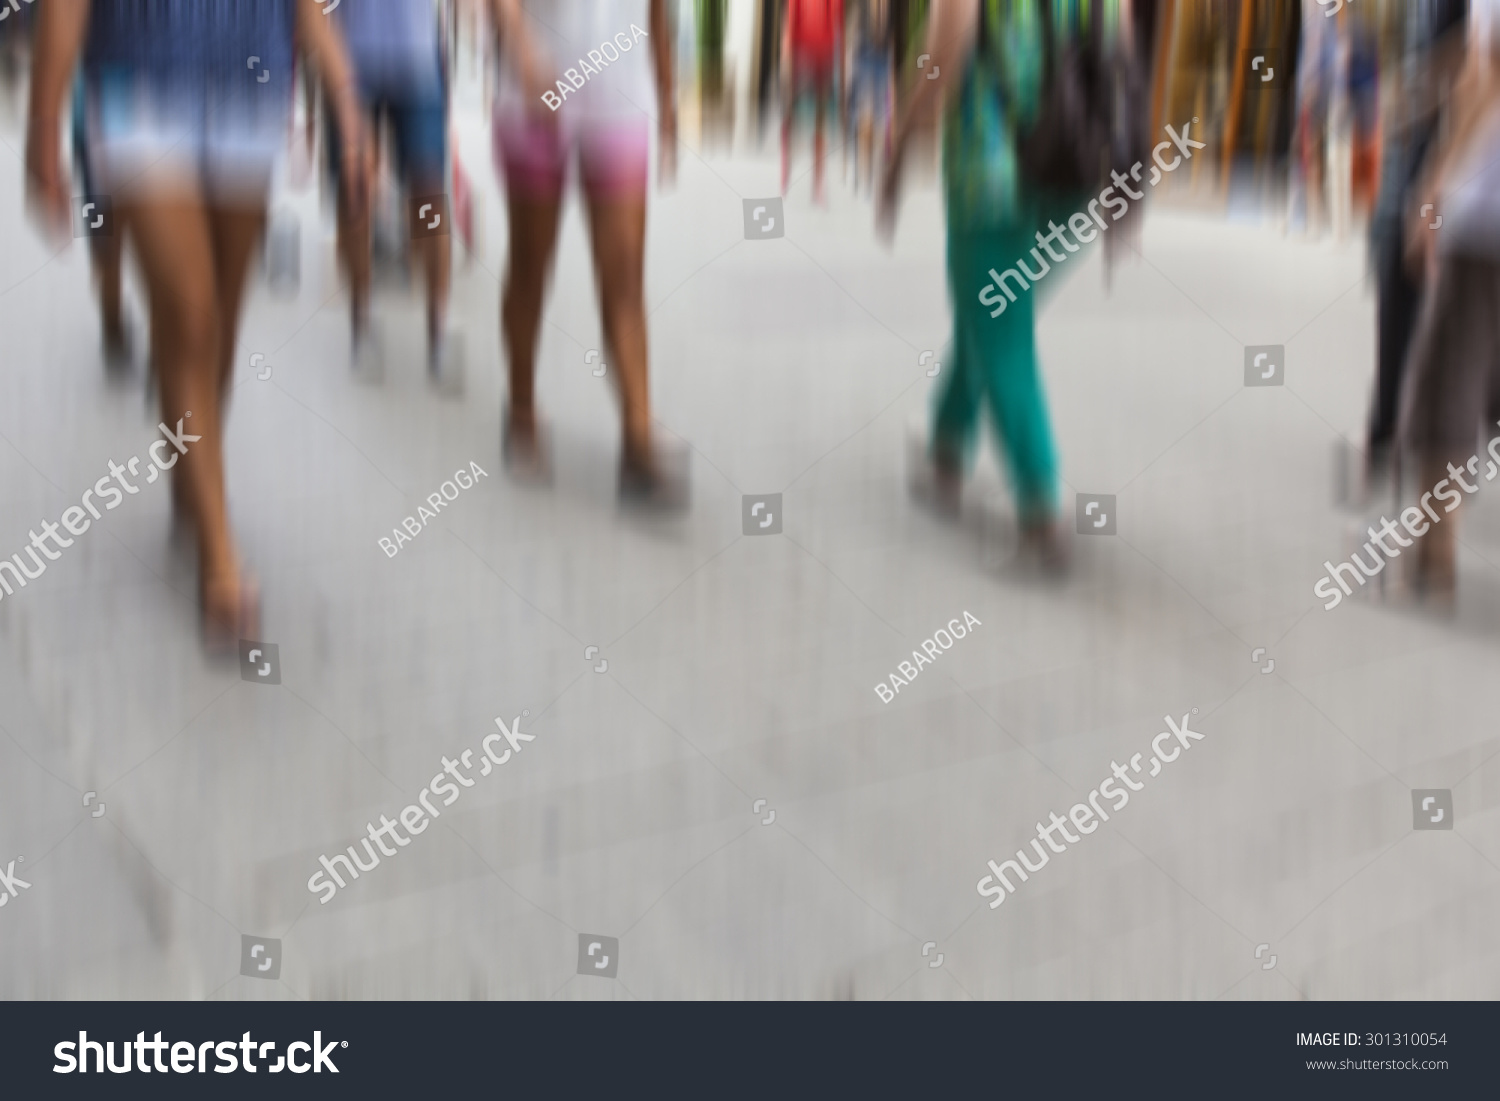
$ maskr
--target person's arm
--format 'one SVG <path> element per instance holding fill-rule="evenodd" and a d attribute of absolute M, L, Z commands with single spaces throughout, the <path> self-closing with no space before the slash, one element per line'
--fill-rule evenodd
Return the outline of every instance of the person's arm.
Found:
<path fill-rule="evenodd" d="M 1452 128 L 1434 160 L 1430 176 L 1435 190 L 1440 190 L 1459 160 L 1466 154 L 1480 124 L 1494 107 L 1500 86 L 1491 70 L 1473 54 L 1469 54 L 1470 60 L 1461 72 L 1454 87 Z"/>
<path fill-rule="evenodd" d="M 1473 142 L 1481 133 L 1481 126 L 1500 106 L 1500 81 L 1497 77 L 1495 60 L 1471 50 L 1467 55 L 1453 89 L 1449 127 L 1428 155 L 1428 164 L 1414 190 L 1415 199 L 1407 228 L 1406 257 L 1410 270 L 1430 273 L 1437 260 L 1433 237 L 1419 211 L 1429 205 L 1441 212 L 1442 193 L 1452 184 L 1465 182 L 1452 180 L 1452 176 L 1465 162 Z"/>
<path fill-rule="evenodd" d="M 56 0 L 40 6 L 34 44 L 26 150 L 27 200 L 49 234 L 71 234 L 70 187 L 68 174 L 61 161 L 61 124 L 63 107 L 84 42 L 89 19 L 90 0 Z"/>
<path fill-rule="evenodd" d="M 665 0 L 650 0 L 650 31 L 658 104 L 659 150 L 659 180 L 667 184 L 675 179 L 676 165 L 677 122 L 675 92 L 675 74 L 671 28 Z"/>
<path fill-rule="evenodd" d="M 368 197 L 370 179 L 373 174 L 373 152 L 367 140 L 363 115 L 355 85 L 353 71 L 341 35 L 317 4 L 304 2 L 297 5 L 297 34 L 300 46 L 307 58 L 318 70 L 328 105 L 336 120 L 341 143 L 341 175 L 351 210 L 361 211 Z"/>
<path fill-rule="evenodd" d="M 938 80 L 916 79 L 913 91 L 899 110 L 895 127 L 891 157 L 886 167 L 877 210 L 877 219 L 883 233 L 893 232 L 902 166 L 905 150 L 917 123 L 936 111 L 948 80 L 957 80 L 968 61 L 977 37 L 979 22 L 978 4 L 968 0 L 934 0 L 930 12 L 924 51 L 928 56 L 928 67 L 923 70 L 924 74 L 937 67 L 939 73 Z"/>
<path fill-rule="evenodd" d="M 498 41 L 499 56 L 515 68 L 528 101 L 528 110 L 546 117 L 554 113 L 547 106 L 542 97 L 545 91 L 555 94 L 556 74 L 550 66 L 546 65 L 536 47 L 520 0 L 490 0 L 490 8 Z"/>

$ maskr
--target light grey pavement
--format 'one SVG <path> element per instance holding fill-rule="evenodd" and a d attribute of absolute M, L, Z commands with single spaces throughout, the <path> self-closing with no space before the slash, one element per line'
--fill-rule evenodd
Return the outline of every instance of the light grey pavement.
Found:
<path fill-rule="evenodd" d="M 776 194 L 774 155 L 683 153 L 678 188 L 652 198 L 648 272 L 654 403 L 661 428 L 692 445 L 693 508 L 684 519 L 653 523 L 620 515 L 613 501 L 616 405 L 584 354 L 601 345 L 580 211 L 570 208 L 545 328 L 538 397 L 556 435 L 558 481 L 550 492 L 512 486 L 499 464 L 497 298 L 507 230 L 480 114 L 462 104 L 463 152 L 483 195 L 484 245 L 454 283 L 470 361 L 466 395 L 452 401 L 425 385 L 417 297 L 388 289 L 379 301 L 393 350 L 383 386 L 350 377 L 343 296 L 315 189 L 278 198 L 302 218 L 304 278 L 294 300 L 254 289 L 243 326 L 226 458 L 233 523 L 264 594 L 262 639 L 279 647 L 280 685 L 254 684 L 199 652 L 190 551 L 172 540 L 164 486 L 144 486 L 25 589 L 0 601 L 0 864 L 27 882 L 0 912 L 0 996 L 11 998 L 1492 998 L 1500 994 L 1500 735 L 1500 508 L 1483 492 L 1463 516 L 1459 613 L 1448 622 L 1364 598 L 1325 612 L 1312 592 L 1325 560 L 1345 557 L 1357 515 L 1333 507 L 1333 444 L 1359 438 L 1373 369 L 1373 301 L 1360 244 L 1301 240 L 1178 205 L 1153 211 L 1138 260 L 1105 290 L 1098 256 L 1050 284 L 1039 336 L 1071 523 L 1074 492 L 1117 495 L 1117 535 L 1073 538 L 1071 577 L 1048 586 L 1010 568 L 1011 510 L 988 446 L 957 528 L 931 518 L 907 497 L 903 454 L 937 384 L 918 357 L 947 343 L 940 206 L 931 186 L 912 190 L 893 251 L 875 241 L 868 202 L 833 179 L 829 208 L 814 208 L 805 175 L 786 198 L 784 239 L 745 241 L 741 200 Z M 0 413 L 0 551 L 13 551 L 155 433 L 140 381 L 105 383 L 83 247 L 52 254 L 22 215 L 21 129 L 0 111 Z M 1202 738 L 1107 822 L 990 910 L 975 884 L 1154 737 L 1192 708 Z M 521 712 L 528 741 L 401 848 L 322 905 L 307 884 L 320 862 L 416 800 L 438 771 Z M 872 690 L 936 630 L 967 611 L 980 622 L 887 705 Z M 471 462 L 486 472 L 392 559 L 376 542 Z M 1286 385 L 1245 388 L 1243 346 L 1285 344 Z M 742 535 L 741 495 L 782 493 L 781 534 Z M 1453 829 L 1414 830 L 1412 789 L 1449 789 Z M 241 976 L 241 936 L 278 939 L 278 980 Z M 618 938 L 615 978 L 578 974 L 581 934 Z M 265 382 L 248 365 L 257 351 L 274 367 Z"/>

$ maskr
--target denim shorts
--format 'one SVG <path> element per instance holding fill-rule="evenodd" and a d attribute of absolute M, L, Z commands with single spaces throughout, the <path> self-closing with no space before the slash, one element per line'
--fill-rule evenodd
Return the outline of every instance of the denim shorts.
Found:
<path fill-rule="evenodd" d="M 446 91 L 441 81 L 423 82 L 361 78 L 360 82 L 360 102 L 372 121 L 389 118 L 398 170 L 409 187 L 420 192 L 444 190 L 447 169 L 448 111 Z M 341 139 L 336 124 L 331 121 L 328 130 L 328 156 L 331 170 L 337 179 L 341 162 Z"/>

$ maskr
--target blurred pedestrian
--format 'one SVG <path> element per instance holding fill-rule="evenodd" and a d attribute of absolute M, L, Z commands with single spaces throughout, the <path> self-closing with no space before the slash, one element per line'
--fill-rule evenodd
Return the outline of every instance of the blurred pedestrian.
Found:
<path fill-rule="evenodd" d="M 160 387 L 162 421 L 201 437 L 172 469 L 174 505 L 196 525 L 199 556 L 199 598 L 205 641 L 216 650 L 257 634 L 258 596 L 235 551 L 225 499 L 222 437 L 242 293 L 262 229 L 275 158 L 284 141 L 290 107 L 294 48 L 298 41 L 322 71 L 333 109 L 343 122 L 345 163 L 363 165 L 363 129 L 346 59 L 336 33 L 317 5 L 276 0 L 248 4 L 230 0 L 47 0 L 39 9 L 26 156 L 29 196 L 48 230 L 62 237 L 71 231 L 71 185 L 61 160 L 59 136 L 63 105 L 81 57 L 89 186 L 108 196 L 142 270 L 150 306 L 152 355 Z M 351 198 L 363 193 L 363 170 L 357 167 L 345 175 Z"/>
<path fill-rule="evenodd" d="M 815 120 L 814 155 L 814 197 L 819 203 L 824 202 L 825 114 L 840 107 L 836 84 L 836 63 L 843 50 L 844 26 L 844 0 L 787 0 L 782 47 L 782 71 L 784 75 L 783 104 L 781 189 L 785 195 L 789 179 L 793 125 L 798 99 L 804 90 L 811 90 Z"/>
<path fill-rule="evenodd" d="M 102 353 L 106 369 L 113 374 L 121 374 L 131 366 L 134 350 L 134 339 L 123 308 L 123 234 L 116 226 L 111 233 L 87 237 L 91 266 L 100 314 Z M 85 126 L 85 102 L 83 73 L 80 68 L 74 83 L 72 110 L 72 149 L 74 171 L 78 174 L 82 195 L 93 195 L 102 192 L 91 180 Z"/>
<path fill-rule="evenodd" d="M 1475 455 L 1487 463 L 1477 439 L 1481 422 L 1492 427 L 1500 415 L 1500 0 L 1471 0 L 1468 27 L 1469 48 L 1453 92 L 1447 125 L 1431 150 L 1408 217 L 1407 256 L 1412 268 L 1423 276 L 1425 293 L 1402 384 L 1399 431 L 1404 451 L 1413 457 L 1420 492 L 1453 492 L 1452 483 L 1475 482 Z M 1420 539 L 1408 579 L 1418 595 L 1451 607 L 1456 593 L 1456 515 L 1432 525 Z M 1433 230 L 1434 212 L 1442 215 L 1441 229 Z"/>
<path fill-rule="evenodd" d="M 889 158 L 894 110 L 893 75 L 895 29 L 890 0 L 856 0 L 851 41 L 845 108 L 845 140 L 854 147 L 855 183 L 859 181 L 861 164 L 865 166 L 866 178 L 873 180 L 876 157 L 876 134 L 880 139 L 880 152 L 883 158 Z"/>
<path fill-rule="evenodd" d="M 1377 373 L 1368 431 L 1365 477 L 1372 483 L 1388 471 L 1395 442 L 1401 380 L 1421 299 L 1421 273 L 1405 264 L 1405 241 L 1414 195 L 1429 146 L 1439 127 L 1441 103 L 1447 99 L 1465 55 L 1466 0 L 1428 0 L 1411 6 L 1404 14 L 1404 57 L 1396 70 L 1397 94 L 1391 95 L 1382 134 L 1382 167 L 1378 195 L 1370 225 L 1370 251 L 1377 284 Z M 1434 221 L 1434 211 L 1426 212 L 1429 227 Z"/>
<path fill-rule="evenodd" d="M 1084 208 L 1093 182 L 1086 171 L 1067 184 L 1044 167 L 1026 136 L 1051 127 L 1053 138 L 1081 132 L 1102 119 L 1080 114 L 1089 104 L 1080 95 L 1068 103 L 1046 54 L 1059 58 L 1067 44 L 1082 40 L 1081 6 L 1062 0 L 983 0 L 976 4 L 934 4 L 924 51 L 942 75 L 937 81 L 919 79 L 901 113 L 880 199 L 880 220 L 888 231 L 893 224 L 903 153 L 917 120 L 945 88 L 948 100 L 943 126 L 943 170 L 947 227 L 947 264 L 954 314 L 952 347 L 945 360 L 928 451 L 914 487 L 925 485 L 942 513 L 957 515 L 963 472 L 973 453 L 982 402 L 989 404 L 1014 491 L 1023 550 L 1049 569 L 1063 565 L 1064 551 L 1058 527 L 1058 465 L 1035 348 L 1036 288 L 1024 289 L 1001 310 L 991 313 L 996 298 L 980 300 L 994 269 L 1035 262 L 1045 276 L 1051 265 L 1034 248 L 1052 223 Z M 1089 6 L 1097 20 L 1094 57 L 1104 57 L 1114 48 L 1107 39 L 1120 28 L 1119 5 L 1100 2 Z"/>
<path fill-rule="evenodd" d="M 450 392 L 462 386 L 462 339 L 448 325 L 453 203 L 447 202 L 448 102 L 444 41 L 438 11 L 432 0 L 360 0 L 337 7 L 333 14 L 342 31 L 370 132 L 378 136 L 382 119 L 388 121 L 398 168 L 412 222 L 409 236 L 425 275 L 427 299 L 427 342 L 429 377 Z M 351 350 L 356 369 L 364 377 L 377 378 L 383 374 L 384 341 L 373 331 L 370 318 L 372 229 L 369 203 L 354 209 L 341 189 L 338 207 L 339 241 L 350 282 Z M 329 160 L 336 179 L 339 172 L 341 142 L 336 118 L 329 127 Z M 435 219 L 448 219 L 450 226 L 431 236 L 421 231 Z M 430 199 L 432 207 L 417 225 L 417 211 Z"/>
<path fill-rule="evenodd" d="M 622 398 L 623 432 L 619 487 L 622 501 L 679 508 L 688 500 L 685 476 L 654 446 L 650 411 L 647 336 L 643 292 L 646 203 L 650 150 L 649 109 L 656 107 L 664 180 L 675 172 L 676 117 L 671 35 L 666 0 L 492 0 L 503 64 L 494 113 L 494 147 L 509 206 L 510 250 L 502 301 L 502 330 L 509 363 L 509 398 L 503 426 L 504 459 L 514 474 L 545 479 L 549 471 L 534 404 L 535 359 L 546 287 L 556 247 L 567 166 L 575 154 L 587 207 L 608 369 Z"/>

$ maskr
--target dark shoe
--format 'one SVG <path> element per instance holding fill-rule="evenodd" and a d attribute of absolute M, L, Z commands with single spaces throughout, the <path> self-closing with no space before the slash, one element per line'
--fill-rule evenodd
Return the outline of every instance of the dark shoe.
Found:
<path fill-rule="evenodd" d="M 647 511 L 668 513 L 686 510 L 690 504 L 689 456 L 686 450 L 656 448 L 644 459 L 627 455 L 622 457 L 619 476 L 619 497 L 622 505 Z"/>
<path fill-rule="evenodd" d="M 131 326 L 122 317 L 120 327 L 114 330 L 104 329 L 101 340 L 103 359 L 108 374 L 119 376 L 128 373 L 133 364 L 134 352 L 134 341 Z"/>
<path fill-rule="evenodd" d="M 1059 578 L 1066 574 L 1069 564 L 1069 553 L 1058 523 L 1054 516 L 1044 520 L 1022 523 L 1019 554 L 1025 562 L 1035 565 L 1045 576 Z"/>

